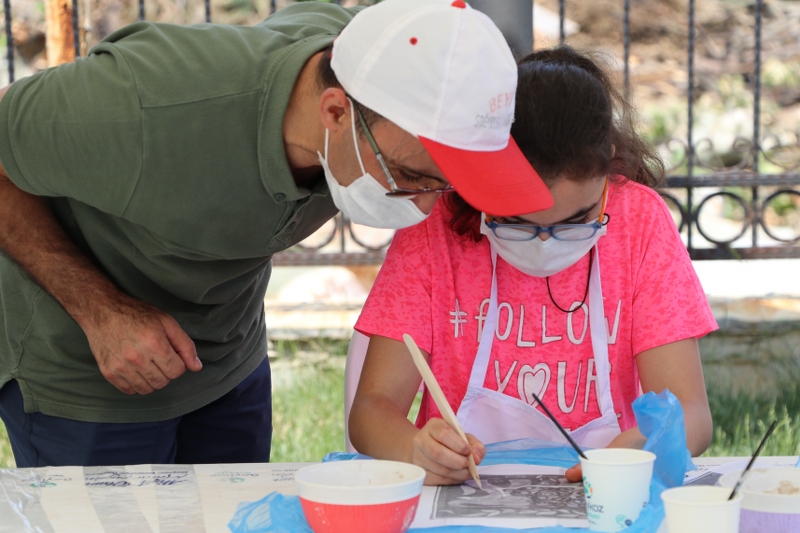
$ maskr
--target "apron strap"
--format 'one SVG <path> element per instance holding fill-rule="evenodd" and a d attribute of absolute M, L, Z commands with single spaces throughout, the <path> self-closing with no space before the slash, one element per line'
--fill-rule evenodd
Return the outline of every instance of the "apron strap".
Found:
<path fill-rule="evenodd" d="M 616 416 L 613 405 L 613 400 L 611 395 L 610 374 L 610 366 L 608 350 L 608 338 L 605 321 L 605 316 L 600 275 L 599 252 L 597 245 L 595 245 L 590 284 L 589 289 L 589 317 L 591 338 L 597 377 L 597 395 L 602 416 Z"/>
<path fill-rule="evenodd" d="M 492 278 L 489 307 L 484 319 L 480 342 L 471 373 L 468 388 L 483 388 L 490 360 L 490 356 L 496 328 L 498 317 L 497 278 L 496 273 L 497 253 L 494 249 L 490 247 L 491 251 L 492 267 Z"/>

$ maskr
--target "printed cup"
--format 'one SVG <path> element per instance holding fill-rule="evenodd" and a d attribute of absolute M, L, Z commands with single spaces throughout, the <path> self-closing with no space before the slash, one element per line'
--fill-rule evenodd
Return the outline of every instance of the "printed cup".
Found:
<path fill-rule="evenodd" d="M 739 529 L 740 510 L 743 496 L 740 491 L 732 501 L 728 500 L 732 488 L 711 486 L 688 486 L 669 489 L 663 492 L 661 496 L 665 506 L 666 521 L 669 533 L 738 533 Z"/>
<path fill-rule="evenodd" d="M 609 448 L 585 451 L 588 460 L 581 458 L 583 481 L 589 527 L 590 531 L 611 532 L 620 531 L 630 526 L 638 517 L 642 509 L 648 505 L 650 500 L 650 486 L 655 458 L 655 454 L 641 450 L 618 448 Z"/>

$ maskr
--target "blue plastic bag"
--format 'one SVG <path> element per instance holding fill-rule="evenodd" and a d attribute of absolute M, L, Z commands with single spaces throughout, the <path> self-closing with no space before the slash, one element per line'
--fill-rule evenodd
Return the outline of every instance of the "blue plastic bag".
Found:
<path fill-rule="evenodd" d="M 264 498 L 256 502 L 239 504 L 233 518 L 228 525 L 229 529 L 234 533 L 313 533 L 303 514 L 299 499 L 295 496 L 285 496 L 277 492 L 273 492 Z"/>
<path fill-rule="evenodd" d="M 663 484 L 669 487 L 674 487 L 682 484 L 686 471 L 696 469 L 686 445 L 686 437 L 683 411 L 679 401 L 673 394 L 666 390 L 658 394 L 652 393 L 645 394 L 633 402 L 633 409 L 640 432 L 648 439 L 643 449 L 655 453 L 657 457 L 654 467 L 654 472 L 658 473 Z M 683 469 L 678 467 L 684 465 Z"/>
<path fill-rule="evenodd" d="M 687 450 L 682 408 L 677 398 L 667 390 L 659 394 L 648 393 L 638 398 L 632 405 L 641 432 L 648 439 L 644 449 L 651 451 L 657 455 L 651 487 L 650 505 L 644 509 L 635 523 L 624 531 L 628 533 L 655 533 L 663 520 L 664 512 L 660 494 L 665 489 L 682 483 L 687 468 L 695 468 Z M 297 497 L 273 493 L 258 502 L 240 504 L 228 527 L 232 533 L 313 533 L 304 517 Z M 529 439 L 489 444 L 482 465 L 501 464 L 532 464 L 568 468 L 578 462 L 578 455 L 571 447 Z M 589 529 L 556 527 L 538 528 L 525 530 L 476 526 L 447 526 L 434 528 L 410 529 L 409 533 L 587 533 Z M 325 460 L 344 460 L 369 459 L 361 454 L 337 453 L 326 455 Z"/>
<path fill-rule="evenodd" d="M 329 452 L 322 460 L 322 462 L 342 461 L 357 460 L 372 460 L 375 458 L 365 455 L 356 453 L 344 452 Z"/>
<path fill-rule="evenodd" d="M 576 451 L 570 446 L 534 439 L 521 439 L 517 440 L 488 444 L 487 453 L 480 465 L 485 466 L 500 464 L 532 464 L 565 468 L 570 468 L 579 462 L 579 457 Z"/>

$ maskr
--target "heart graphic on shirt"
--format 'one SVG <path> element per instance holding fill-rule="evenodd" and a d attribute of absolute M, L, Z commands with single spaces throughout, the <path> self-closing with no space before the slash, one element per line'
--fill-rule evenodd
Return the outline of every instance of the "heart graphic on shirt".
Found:
<path fill-rule="evenodd" d="M 539 363 L 533 368 L 526 364 L 521 368 L 518 379 L 518 393 L 520 397 L 530 405 L 535 407 L 539 403 L 534 399 L 534 394 L 541 399 L 549 385 L 551 374 L 549 366 L 545 363 Z"/>

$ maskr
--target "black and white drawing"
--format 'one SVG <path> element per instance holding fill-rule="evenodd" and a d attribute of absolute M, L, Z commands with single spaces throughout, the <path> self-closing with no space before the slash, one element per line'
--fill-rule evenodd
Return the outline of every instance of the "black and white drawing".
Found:
<path fill-rule="evenodd" d="M 551 475 L 531 474 L 529 475 L 481 475 L 482 491 L 471 483 L 455 486 L 438 486 L 430 519 L 453 518 L 534 518 L 587 519 L 582 484 L 567 482 L 563 475 Z"/>
<path fill-rule="evenodd" d="M 713 486 L 717 485 L 717 481 L 721 478 L 723 474 L 710 471 L 708 471 L 696 477 L 693 480 L 683 483 L 687 486 L 691 485 L 698 486 L 696 485 L 705 486 Z"/>

